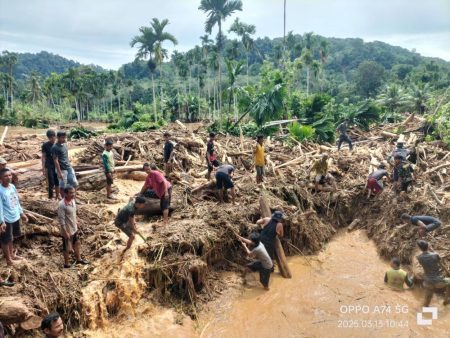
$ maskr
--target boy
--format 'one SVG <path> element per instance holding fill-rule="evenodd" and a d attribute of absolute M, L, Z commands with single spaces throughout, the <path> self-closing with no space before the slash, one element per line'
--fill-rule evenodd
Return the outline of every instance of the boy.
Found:
<path fill-rule="evenodd" d="M 21 236 L 21 227 L 20 220 L 28 223 L 28 218 L 24 213 L 20 203 L 19 197 L 15 186 L 11 183 L 12 179 L 12 174 L 9 168 L 0 169 L 0 178 L 1 182 L 0 189 L 0 242 L 4 256 L 8 266 L 12 266 L 14 262 L 23 259 L 22 257 L 18 256 L 14 253 L 13 243 L 13 239 Z"/>
<path fill-rule="evenodd" d="M 405 283 L 408 287 L 412 287 L 413 283 L 413 278 L 411 273 L 406 272 L 400 268 L 400 259 L 396 257 L 393 257 L 390 262 L 391 269 L 385 273 L 384 282 L 389 286 L 395 289 L 399 290 L 403 290 Z"/>
<path fill-rule="evenodd" d="M 73 265 L 69 263 L 70 252 L 75 252 L 76 264 L 80 264 L 84 265 L 89 264 L 89 262 L 81 258 L 80 250 L 81 246 L 79 238 L 77 223 L 76 209 L 75 196 L 76 192 L 74 187 L 69 186 L 64 187 L 64 197 L 58 204 L 58 217 L 63 244 L 64 268 L 69 268 Z"/>
<path fill-rule="evenodd" d="M 115 198 L 112 194 L 113 175 L 115 167 L 114 154 L 112 150 L 113 144 L 112 140 L 108 139 L 105 142 L 105 149 L 102 154 L 102 160 L 105 172 L 106 180 L 106 186 L 107 198 L 115 200 Z"/>
<path fill-rule="evenodd" d="M 269 281 L 271 272 L 273 267 L 273 263 L 266 250 L 263 243 L 260 240 L 260 235 L 257 233 L 252 233 L 248 240 L 240 236 L 239 235 L 239 239 L 244 249 L 248 256 L 256 257 L 256 261 L 252 262 L 247 265 L 247 272 L 254 272 L 258 271 L 260 276 L 260 281 L 263 286 L 265 290 L 269 290 Z M 247 244 L 251 246 L 252 250 L 247 247 Z"/>
<path fill-rule="evenodd" d="M 116 227 L 117 227 L 129 237 L 126 247 L 122 253 L 122 256 L 131 246 L 135 238 L 135 233 L 137 232 L 135 220 L 135 216 L 136 210 L 142 209 L 146 203 L 145 198 L 137 196 L 134 201 L 129 202 L 126 206 L 119 210 L 114 222 Z"/>
<path fill-rule="evenodd" d="M 256 183 L 258 184 L 263 182 L 264 178 L 264 167 L 266 162 L 265 153 L 265 149 L 263 145 L 264 140 L 263 136 L 259 135 L 257 138 L 257 142 L 254 151 L 254 158 L 256 173 Z"/>
<path fill-rule="evenodd" d="M 53 145 L 52 150 L 52 155 L 59 182 L 60 189 L 63 189 L 67 184 L 75 188 L 79 185 L 78 184 L 75 174 L 75 172 L 70 163 L 69 159 L 67 146 L 65 145 L 67 136 L 65 131 L 57 131 L 57 142 Z M 63 191 L 61 190 L 61 195 L 63 195 Z"/>
<path fill-rule="evenodd" d="M 172 142 L 170 140 L 170 135 L 167 131 L 164 134 L 164 141 L 165 141 L 163 153 L 164 157 L 165 171 L 166 176 L 167 176 L 172 172 L 173 166 L 174 147 Z"/>
<path fill-rule="evenodd" d="M 207 160 L 208 171 L 206 177 L 209 181 L 211 177 L 211 172 L 213 171 L 213 167 L 218 167 L 221 165 L 220 164 L 216 158 L 216 155 L 214 147 L 215 133 L 211 132 L 209 135 L 210 138 L 207 144 L 206 160 Z"/>
<path fill-rule="evenodd" d="M 53 189 L 55 192 L 55 199 L 58 200 L 60 199 L 60 191 L 58 177 L 56 171 L 55 166 L 52 155 L 52 148 L 56 141 L 56 132 L 50 129 L 46 133 L 48 141 L 43 144 L 41 149 L 42 153 L 42 167 L 43 175 L 47 178 L 48 190 L 48 198 L 53 200 Z"/>

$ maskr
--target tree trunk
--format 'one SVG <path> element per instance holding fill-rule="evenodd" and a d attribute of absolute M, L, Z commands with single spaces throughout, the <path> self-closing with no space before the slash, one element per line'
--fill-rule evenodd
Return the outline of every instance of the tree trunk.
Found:
<path fill-rule="evenodd" d="M 77 117 L 77 121 L 80 122 L 81 118 L 79 108 L 78 102 L 76 96 L 75 99 L 75 104 Z"/>
<path fill-rule="evenodd" d="M 246 71 L 247 75 L 246 73 L 247 77 L 247 87 L 249 84 L 249 54 L 247 51 L 246 63 L 247 61 L 247 69 Z"/>
<path fill-rule="evenodd" d="M 222 103 L 221 92 L 221 66 L 222 46 L 222 40 L 221 42 L 222 37 L 222 33 L 221 20 L 218 21 L 219 33 L 219 41 L 220 47 L 219 45 L 218 62 L 219 62 L 218 67 L 219 76 L 218 77 L 218 103 L 219 117 L 221 114 Z"/>
<path fill-rule="evenodd" d="M 308 65 L 306 69 L 307 73 L 307 91 L 306 89 L 307 96 L 309 96 L 309 92 L 310 78 L 310 68 Z"/>
<path fill-rule="evenodd" d="M 157 117 L 156 97 L 155 90 L 154 76 L 153 72 L 151 72 L 152 86 L 153 103 L 153 107 L 154 113 L 155 122 L 157 122 L 158 118 Z"/>

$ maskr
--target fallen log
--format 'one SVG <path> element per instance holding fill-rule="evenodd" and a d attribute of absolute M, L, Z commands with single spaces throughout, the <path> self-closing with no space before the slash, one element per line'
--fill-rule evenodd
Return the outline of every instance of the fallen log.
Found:
<path fill-rule="evenodd" d="M 29 306 L 27 301 L 22 298 L 14 297 L 0 297 L 0 321 L 3 325 L 18 324 L 24 324 L 24 328 L 30 329 L 40 327 L 35 325 L 29 325 L 33 323 L 36 323 L 35 316 Z"/>
<path fill-rule="evenodd" d="M 446 167 L 450 166 L 450 162 L 447 162 L 443 164 L 430 169 L 425 172 L 424 174 L 429 174 L 439 170 Z"/>
<path fill-rule="evenodd" d="M 5 126 L 5 127 L 0 140 L 0 145 L 2 145 L 6 136 L 9 127 L 7 126 Z"/>
<path fill-rule="evenodd" d="M 292 274 L 288 265 L 284 251 L 278 236 L 275 236 L 275 257 L 282 277 L 287 278 L 292 278 Z M 271 217 L 271 212 L 266 199 L 264 196 L 261 196 L 259 200 L 260 205 L 261 217 Z"/>
<path fill-rule="evenodd" d="M 142 165 L 135 165 L 131 166 L 115 167 L 115 173 L 125 172 L 130 171 L 141 171 L 142 169 Z M 103 172 L 103 168 L 98 169 L 90 170 L 89 170 L 81 172 L 76 172 L 76 176 L 78 177 L 82 177 L 91 175 Z"/>
<path fill-rule="evenodd" d="M 40 214 L 36 213 L 35 212 L 24 209 L 23 210 L 25 214 L 29 214 L 37 218 L 41 218 L 43 220 L 50 222 L 50 223 L 54 221 L 54 219 L 50 218 Z"/>
<path fill-rule="evenodd" d="M 397 134 L 385 131 L 381 131 L 380 135 L 386 138 L 397 138 L 400 136 Z"/>

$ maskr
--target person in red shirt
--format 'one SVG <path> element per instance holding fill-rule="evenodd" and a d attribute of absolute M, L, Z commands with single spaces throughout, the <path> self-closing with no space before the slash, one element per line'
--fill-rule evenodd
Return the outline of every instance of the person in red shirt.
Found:
<path fill-rule="evenodd" d="M 160 204 L 161 210 L 163 217 L 164 224 L 168 225 L 168 220 L 169 210 L 172 192 L 172 186 L 170 182 L 165 179 L 164 175 L 160 171 L 156 170 L 156 166 L 145 163 L 143 169 L 147 174 L 146 180 L 141 190 L 140 195 L 150 198 L 156 198 L 160 199 Z"/>

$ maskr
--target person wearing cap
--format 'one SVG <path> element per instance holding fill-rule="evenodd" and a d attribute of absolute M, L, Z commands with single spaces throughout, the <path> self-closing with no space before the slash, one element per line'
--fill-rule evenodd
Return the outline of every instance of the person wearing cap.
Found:
<path fill-rule="evenodd" d="M 65 131 L 57 131 L 57 139 L 56 143 L 52 146 L 52 155 L 59 182 L 60 191 L 63 198 L 63 190 L 66 185 L 76 188 L 78 184 L 75 174 L 75 172 L 69 160 L 68 151 L 66 144 L 66 137 L 67 135 Z"/>
<path fill-rule="evenodd" d="M 388 157 L 388 161 L 391 161 L 392 158 L 395 158 L 396 155 L 400 155 L 404 161 L 405 160 L 407 159 L 410 152 L 408 149 L 404 148 L 404 145 L 405 139 L 404 135 L 400 135 L 396 143 L 396 147 L 392 152 L 390 156 Z"/>
<path fill-rule="evenodd" d="M 412 273 L 408 273 L 400 268 L 400 259 L 397 257 L 393 257 L 390 262 L 391 269 L 385 273 L 384 282 L 390 287 L 397 290 L 404 290 L 404 283 L 409 287 L 413 287 L 413 278 Z"/>
<path fill-rule="evenodd" d="M 117 199 L 112 195 L 112 186 L 114 182 L 113 177 L 114 172 L 115 168 L 114 154 L 112 150 L 113 146 L 113 143 L 111 139 L 107 139 L 105 142 L 105 148 L 102 154 L 102 161 L 105 173 L 106 181 L 106 186 L 107 198 L 113 200 Z"/>
<path fill-rule="evenodd" d="M 424 271 L 424 282 L 423 284 L 426 290 L 425 300 L 423 306 L 427 307 L 429 306 L 434 293 L 437 290 L 445 289 L 443 306 L 449 304 L 450 300 L 450 278 L 444 277 L 441 273 L 441 269 L 449 274 L 443 263 L 442 265 L 441 257 L 435 252 L 433 250 L 427 241 L 421 240 L 417 240 L 417 246 L 421 249 L 422 253 L 416 257 L 419 263 L 422 267 Z"/>
<path fill-rule="evenodd" d="M 42 170 L 44 177 L 46 177 L 48 188 L 48 198 L 52 200 L 54 196 L 57 201 L 61 198 L 58 178 L 55 167 L 52 154 L 52 148 L 56 141 L 56 134 L 54 130 L 48 129 L 46 134 L 48 141 L 42 144 L 41 150 L 42 154 Z"/>
<path fill-rule="evenodd" d="M 284 232 L 283 225 L 281 221 L 284 219 L 284 214 L 280 211 L 275 211 L 271 217 L 264 217 L 257 221 L 257 224 L 262 226 L 263 228 L 261 232 L 261 241 L 264 245 L 268 253 L 272 260 L 274 259 L 275 255 L 275 238 L 278 236 L 283 238 Z"/>
<path fill-rule="evenodd" d="M 394 187 L 397 194 L 403 192 L 408 193 L 408 188 L 414 180 L 414 170 L 411 164 L 407 161 L 400 155 L 394 155 L 394 162 L 393 177 Z"/>
<path fill-rule="evenodd" d="M 348 143 L 350 151 L 352 151 L 353 147 L 352 142 L 350 138 L 347 133 L 348 124 L 349 120 L 347 119 L 345 119 L 336 129 L 339 133 L 338 147 L 338 151 L 339 151 L 343 142 L 344 142 Z"/>
<path fill-rule="evenodd" d="M 256 184 L 263 183 L 264 179 L 264 169 L 266 162 L 265 149 L 263 144 L 264 140 L 263 136 L 261 135 L 260 134 L 257 138 L 257 142 L 254 151 L 254 160 L 256 172 Z"/>
<path fill-rule="evenodd" d="M 173 168 L 174 147 L 173 143 L 170 140 L 170 135 L 167 131 L 164 134 L 164 144 L 163 155 L 164 159 L 165 171 L 166 176 L 167 176 L 172 172 Z"/>
<path fill-rule="evenodd" d="M 327 190 L 322 187 L 327 183 L 331 183 L 334 191 L 338 190 L 337 189 L 336 184 L 334 177 L 328 172 L 329 165 L 328 160 L 329 157 L 327 153 L 323 153 L 320 159 L 315 161 L 312 167 L 312 171 L 314 171 L 316 175 L 315 180 L 315 191 L 323 190 Z"/>
<path fill-rule="evenodd" d="M 370 198 L 372 194 L 375 195 L 383 191 L 384 187 L 383 183 L 383 179 L 388 179 L 389 177 L 388 173 L 384 164 L 380 164 L 377 170 L 376 170 L 369 175 L 367 183 L 368 197 L 367 195 L 368 200 Z"/>
<path fill-rule="evenodd" d="M 217 167 L 216 168 L 220 166 L 220 164 L 216 157 L 215 147 L 214 143 L 215 137 L 215 133 L 211 132 L 209 135 L 209 140 L 207 144 L 206 158 L 208 170 L 206 177 L 209 181 L 211 177 L 211 171 L 212 173 L 214 167 Z"/>
<path fill-rule="evenodd" d="M 12 182 L 15 186 L 18 182 L 18 172 L 14 170 L 7 166 L 7 161 L 2 157 L 0 157 L 0 170 L 7 168 L 11 172 L 12 176 L 12 179 L 11 184 Z"/>
<path fill-rule="evenodd" d="M 235 188 L 234 184 L 232 180 L 232 174 L 235 170 L 234 166 L 227 164 L 219 166 L 216 173 L 216 187 L 218 191 L 219 199 L 219 203 L 223 203 L 224 199 L 224 191 L 230 189 L 232 204 L 235 204 Z"/>
<path fill-rule="evenodd" d="M 426 233 L 430 232 L 440 227 L 442 224 L 441 220 L 438 219 L 434 217 L 425 215 L 416 216 L 412 216 L 408 214 L 404 213 L 401 215 L 401 219 L 410 223 L 418 227 L 420 236 L 423 237 L 427 234 Z"/>

